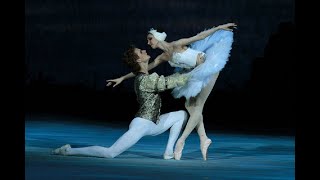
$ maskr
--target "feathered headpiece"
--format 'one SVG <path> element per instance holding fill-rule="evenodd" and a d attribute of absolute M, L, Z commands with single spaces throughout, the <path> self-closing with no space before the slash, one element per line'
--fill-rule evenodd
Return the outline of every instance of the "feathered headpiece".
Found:
<path fill-rule="evenodd" d="M 152 28 L 149 30 L 149 33 L 153 35 L 158 41 L 164 41 L 166 38 L 167 34 L 164 32 L 161 33 L 156 30 Z"/>

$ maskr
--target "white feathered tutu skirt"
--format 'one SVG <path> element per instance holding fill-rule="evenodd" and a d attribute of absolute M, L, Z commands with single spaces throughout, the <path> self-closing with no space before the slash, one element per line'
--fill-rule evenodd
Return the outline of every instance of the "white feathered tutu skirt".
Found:
<path fill-rule="evenodd" d="M 232 48 L 233 38 L 233 32 L 225 30 L 219 30 L 202 40 L 194 42 L 190 46 L 190 48 L 206 53 L 205 59 L 204 63 L 199 65 L 187 73 L 191 75 L 191 76 L 186 85 L 174 88 L 172 92 L 173 97 L 178 98 L 183 97 L 183 96 L 187 98 L 194 97 L 199 94 L 202 89 L 207 85 L 214 74 L 220 72 L 224 67 L 227 62 L 230 55 L 230 52 Z"/>

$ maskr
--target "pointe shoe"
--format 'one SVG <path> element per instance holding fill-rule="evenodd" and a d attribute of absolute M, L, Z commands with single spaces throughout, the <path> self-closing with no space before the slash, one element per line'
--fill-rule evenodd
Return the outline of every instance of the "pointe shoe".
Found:
<path fill-rule="evenodd" d="M 179 151 L 175 150 L 177 149 L 177 145 L 174 152 L 174 156 L 175 160 L 180 160 L 182 155 L 182 151 L 184 147 L 185 143 L 184 141 L 182 144 L 181 150 Z"/>
<path fill-rule="evenodd" d="M 174 154 L 172 153 L 173 154 L 169 154 L 165 153 L 163 156 L 164 159 L 166 160 L 174 158 Z"/>
<path fill-rule="evenodd" d="M 66 153 L 69 148 L 70 150 L 71 146 L 68 144 L 65 145 L 52 151 L 52 154 L 59 155 L 68 155 Z"/>
<path fill-rule="evenodd" d="M 211 139 L 206 139 L 203 145 L 201 142 L 200 146 L 201 152 L 204 160 L 207 160 L 207 153 L 208 149 L 212 142 Z"/>

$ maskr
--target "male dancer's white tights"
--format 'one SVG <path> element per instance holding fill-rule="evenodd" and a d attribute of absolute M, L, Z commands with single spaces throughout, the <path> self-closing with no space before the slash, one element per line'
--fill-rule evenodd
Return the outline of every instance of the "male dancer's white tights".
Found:
<path fill-rule="evenodd" d="M 164 132 L 170 128 L 170 132 L 168 141 L 165 152 L 164 154 L 173 155 L 173 147 L 180 133 L 183 126 L 188 118 L 188 116 L 186 112 L 182 110 L 178 111 L 167 113 L 160 116 L 160 119 L 158 125 L 149 120 L 137 117 L 132 120 L 129 126 L 129 130 L 120 137 L 112 146 L 108 148 L 100 146 L 92 146 L 80 148 L 69 148 L 65 149 L 64 155 L 80 155 L 100 157 L 113 158 L 117 156 L 131 147 L 139 141 L 143 137 L 148 135 L 155 136 L 160 134 Z"/>

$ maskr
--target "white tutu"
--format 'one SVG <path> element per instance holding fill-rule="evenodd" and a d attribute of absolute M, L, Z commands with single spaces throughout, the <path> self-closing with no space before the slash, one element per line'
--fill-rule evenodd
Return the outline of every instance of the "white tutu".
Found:
<path fill-rule="evenodd" d="M 221 71 L 224 67 L 229 58 L 232 47 L 233 39 L 233 31 L 219 30 L 218 31 L 204 39 L 193 43 L 190 46 L 190 48 L 206 53 L 205 62 L 196 67 L 192 71 L 188 72 L 191 76 L 186 85 L 179 87 L 173 88 L 172 94 L 175 98 L 179 98 L 183 96 L 187 98 L 194 97 L 200 93 L 201 89 L 205 87 L 208 83 L 213 74 Z"/>

